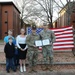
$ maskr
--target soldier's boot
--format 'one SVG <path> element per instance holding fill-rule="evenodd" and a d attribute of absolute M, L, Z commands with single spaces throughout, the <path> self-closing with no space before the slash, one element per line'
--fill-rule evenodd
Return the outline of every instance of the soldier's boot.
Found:
<path fill-rule="evenodd" d="M 44 65 L 41 65 L 42 70 L 44 71 Z"/>
<path fill-rule="evenodd" d="M 33 71 L 32 67 L 30 68 L 29 69 L 29 73 L 32 73 Z"/>
<path fill-rule="evenodd" d="M 51 64 L 49 67 L 48 65 L 48 70 L 51 71 L 53 71 L 52 66 Z"/>
<path fill-rule="evenodd" d="M 45 71 L 48 69 L 47 66 L 48 65 L 42 65 L 42 70 Z"/>
<path fill-rule="evenodd" d="M 45 71 L 47 70 L 47 64 L 46 66 L 47 62 L 47 58 L 45 56 L 44 58 L 44 62 L 43 60 L 44 65 L 41 66 L 42 70 Z"/>
<path fill-rule="evenodd" d="M 49 71 L 53 71 L 52 67 L 53 65 L 53 58 L 49 58 L 50 64 L 50 66 L 48 66 Z"/>
<path fill-rule="evenodd" d="M 33 72 L 37 72 L 35 65 L 32 69 Z"/>
<path fill-rule="evenodd" d="M 46 70 L 53 71 L 52 66 L 53 65 L 48 65 L 47 63 L 45 71 Z"/>

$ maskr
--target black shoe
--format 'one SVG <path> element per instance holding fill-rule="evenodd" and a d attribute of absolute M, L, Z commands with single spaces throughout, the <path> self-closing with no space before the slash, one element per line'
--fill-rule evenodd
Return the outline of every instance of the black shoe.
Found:
<path fill-rule="evenodd" d="M 7 69 L 7 73 L 10 73 L 9 69 L 8 71 Z"/>
<path fill-rule="evenodd" d="M 32 68 L 29 72 L 29 73 L 33 73 Z"/>
<path fill-rule="evenodd" d="M 31 70 L 36 73 L 38 72 L 35 70 Z"/>
<path fill-rule="evenodd" d="M 12 70 L 15 72 L 16 72 L 16 70 Z"/>

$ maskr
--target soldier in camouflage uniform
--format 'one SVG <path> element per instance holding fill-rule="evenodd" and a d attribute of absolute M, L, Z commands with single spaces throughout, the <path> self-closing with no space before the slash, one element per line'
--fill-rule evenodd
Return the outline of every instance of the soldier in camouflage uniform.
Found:
<path fill-rule="evenodd" d="M 43 25 L 44 31 L 43 29 L 40 33 L 40 36 L 42 40 L 49 39 L 50 43 L 49 45 L 43 46 L 42 47 L 43 50 L 41 51 L 43 52 L 44 64 L 45 64 L 49 64 L 48 63 L 48 57 L 50 62 L 49 63 L 52 64 L 53 64 L 53 43 L 55 40 L 55 36 L 53 31 L 49 30 L 47 25 L 46 24 L 45 22 Z M 44 69 L 43 70 L 49 69 L 50 70 L 52 69 L 47 67 L 49 66 L 47 65 L 46 65 Z"/>
<path fill-rule="evenodd" d="M 28 44 L 28 52 L 27 56 L 28 54 L 28 58 L 30 69 L 29 73 L 30 72 L 33 72 L 31 71 L 37 72 L 35 66 L 36 68 L 38 56 L 38 47 L 35 46 L 35 41 L 40 39 L 40 36 L 36 34 L 36 26 L 34 24 L 32 27 L 32 33 L 31 34 L 27 36 L 26 41 L 27 46 Z"/>

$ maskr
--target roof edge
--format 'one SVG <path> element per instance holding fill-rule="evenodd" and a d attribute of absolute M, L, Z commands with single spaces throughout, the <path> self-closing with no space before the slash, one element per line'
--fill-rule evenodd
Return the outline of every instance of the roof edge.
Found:
<path fill-rule="evenodd" d="M 16 8 L 19 13 L 22 13 L 20 11 L 14 3 L 13 1 L 7 1 L 3 2 L 5 1 L 2 2 L 1 0 L 0 4 L 7 4 L 5 5 L 10 4 L 11 6 L 11 4 Z"/>

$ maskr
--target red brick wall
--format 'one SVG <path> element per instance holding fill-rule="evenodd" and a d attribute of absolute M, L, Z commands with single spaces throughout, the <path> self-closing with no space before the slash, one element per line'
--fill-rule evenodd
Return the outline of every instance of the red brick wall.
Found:
<path fill-rule="evenodd" d="M 59 18 L 58 20 L 57 18 L 57 25 L 58 29 L 60 27 L 68 26 L 68 14 L 66 13 L 60 17 Z M 71 13 L 70 19 L 71 17 L 70 21 L 70 25 L 73 25 L 74 29 L 75 27 L 75 13 Z"/>
<path fill-rule="evenodd" d="M 2 5 L 2 12 L 1 10 L 2 14 L 2 29 L 1 27 L 2 31 L 2 40 L 7 34 L 4 33 L 8 31 L 6 30 L 12 29 L 13 31 L 13 35 L 15 36 L 19 33 L 20 27 L 20 15 L 18 14 L 20 14 L 13 5 Z M 14 16 L 14 14 L 15 14 L 15 15 Z"/>
<path fill-rule="evenodd" d="M 2 28 L 1 30 L 2 26 L 2 22 L 1 24 L 2 18 L 1 20 L 2 14 L 1 9 L 2 11 L 1 6 L 0 4 L 0 40 L 2 37 Z"/>
<path fill-rule="evenodd" d="M 5 31 L 6 33 L 8 29 L 12 29 L 13 27 L 12 22 L 13 22 L 12 18 L 13 14 L 12 16 L 13 12 L 12 14 L 12 9 L 11 5 L 2 5 L 2 37 L 3 39 L 5 35 L 6 37 Z M 7 11 L 7 12 L 6 13 L 6 11 Z"/>
<path fill-rule="evenodd" d="M 14 29 L 13 33 L 15 37 L 16 36 L 19 34 L 20 30 L 21 26 L 20 28 L 20 17 L 19 13 L 15 8 L 14 6 L 13 8 L 13 31 Z"/>
<path fill-rule="evenodd" d="M 72 13 L 71 18 L 71 23 L 70 21 L 71 25 L 73 25 L 73 26 L 75 30 L 75 13 Z"/>

